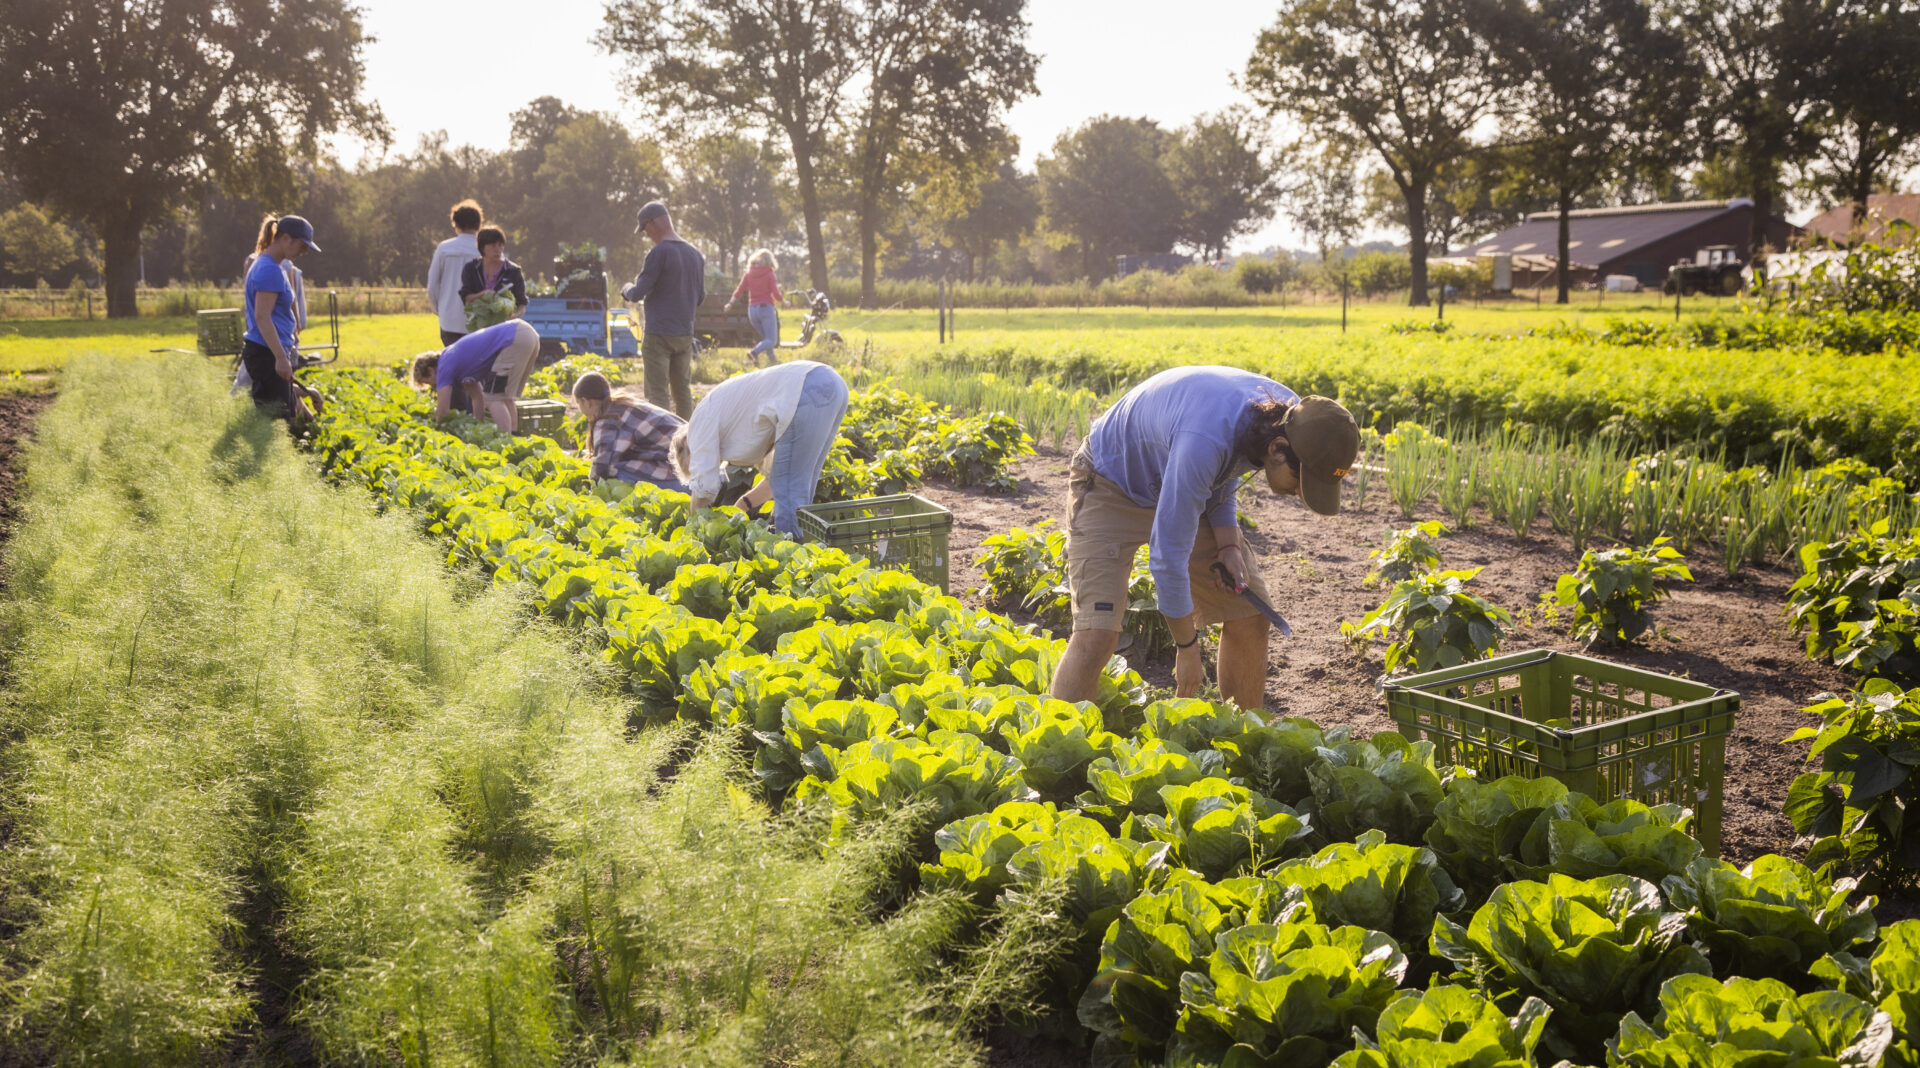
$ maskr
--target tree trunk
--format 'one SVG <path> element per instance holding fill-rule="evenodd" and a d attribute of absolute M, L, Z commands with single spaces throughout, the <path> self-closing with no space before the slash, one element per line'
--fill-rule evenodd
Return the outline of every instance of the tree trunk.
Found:
<path fill-rule="evenodd" d="M 877 275 L 877 207 L 871 195 L 864 193 L 860 199 L 859 222 L 861 253 L 861 288 L 860 305 L 864 308 L 872 308 L 876 306 L 875 288 Z"/>
<path fill-rule="evenodd" d="M 1570 253 L 1570 215 L 1572 200 L 1571 190 L 1563 186 L 1558 190 L 1558 212 L 1557 255 L 1558 278 L 1556 304 L 1570 304 L 1571 272 Z"/>
<path fill-rule="evenodd" d="M 1750 260 L 1757 278 L 1763 270 L 1768 250 L 1767 222 L 1770 218 L 1773 192 L 1768 182 L 1757 182 L 1753 194 L 1753 214 L 1750 227 Z"/>
<path fill-rule="evenodd" d="M 822 229 L 822 214 L 810 141 L 804 134 L 789 134 L 794 154 L 796 186 L 801 199 L 809 262 L 809 275 L 813 288 L 824 294 L 828 292 L 829 271 Z"/>
<path fill-rule="evenodd" d="M 106 313 L 108 318 L 137 318 L 136 288 L 140 278 L 141 234 L 143 222 L 132 208 L 128 208 L 116 218 L 108 220 L 102 228 L 104 267 L 104 286 L 107 304 Z"/>
<path fill-rule="evenodd" d="M 1410 284 L 1409 307 L 1423 307 L 1429 304 L 1427 289 L 1428 270 L 1427 257 L 1426 200 L 1427 184 L 1423 181 L 1415 181 L 1404 188 L 1410 239 Z"/>

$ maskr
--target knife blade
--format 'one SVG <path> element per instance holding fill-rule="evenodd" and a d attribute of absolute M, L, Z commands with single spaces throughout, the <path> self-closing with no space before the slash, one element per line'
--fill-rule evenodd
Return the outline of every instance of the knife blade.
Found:
<path fill-rule="evenodd" d="M 1250 588 L 1235 584 L 1230 573 L 1223 563 L 1215 561 L 1211 566 L 1211 570 L 1217 574 L 1224 585 L 1232 589 L 1251 604 L 1286 638 L 1292 638 L 1291 627 L 1282 615 Z"/>

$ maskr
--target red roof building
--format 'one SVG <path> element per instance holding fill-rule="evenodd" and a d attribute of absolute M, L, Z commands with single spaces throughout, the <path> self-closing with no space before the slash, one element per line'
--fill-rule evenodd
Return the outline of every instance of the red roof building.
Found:
<path fill-rule="evenodd" d="M 1858 236 L 1866 243 L 1899 245 L 1911 242 L 1920 223 L 1920 194 L 1873 194 L 1869 197 L 1866 223 Z M 1836 206 L 1809 221 L 1804 228 L 1810 243 L 1830 244 L 1848 248 L 1854 235 L 1852 203 Z M 1908 227 L 1891 227 L 1896 221 L 1908 223 Z"/>

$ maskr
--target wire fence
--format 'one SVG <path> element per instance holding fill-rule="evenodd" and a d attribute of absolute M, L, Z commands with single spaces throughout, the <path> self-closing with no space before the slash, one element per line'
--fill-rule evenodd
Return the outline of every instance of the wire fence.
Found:
<path fill-rule="evenodd" d="M 48 289 L 0 289 L 0 320 L 37 319 L 90 319 L 106 317 L 105 294 L 96 289 Z M 307 286 L 309 304 L 322 299 L 330 289 L 338 294 L 341 315 L 374 315 L 424 313 L 434 311 L 424 288 L 349 286 Z M 182 286 L 136 289 L 136 307 L 141 317 L 185 317 L 202 310 L 241 307 L 244 297 L 241 287 Z"/>

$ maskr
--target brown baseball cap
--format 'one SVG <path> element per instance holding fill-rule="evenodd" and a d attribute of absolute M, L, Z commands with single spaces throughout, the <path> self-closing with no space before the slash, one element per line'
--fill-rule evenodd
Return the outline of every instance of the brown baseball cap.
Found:
<path fill-rule="evenodd" d="M 1293 452 L 1300 462 L 1301 496 L 1310 508 L 1323 515 L 1339 514 L 1341 482 L 1354 465 L 1360 450 L 1360 433 L 1352 414 L 1335 400 L 1321 396 L 1307 396 L 1290 410 L 1283 424 L 1284 433 Z"/>

